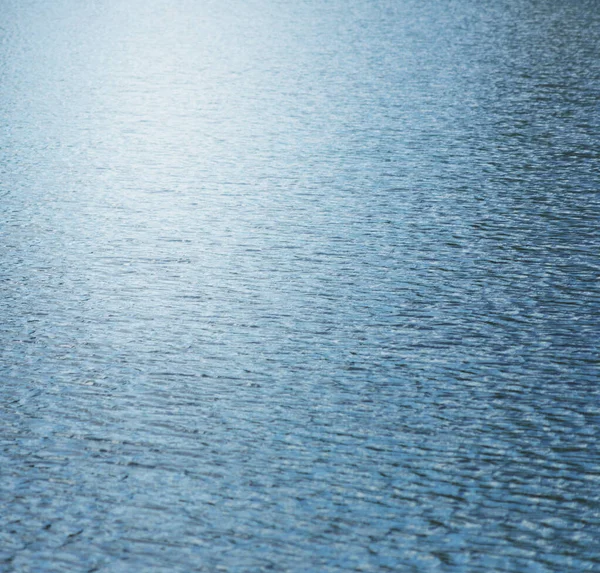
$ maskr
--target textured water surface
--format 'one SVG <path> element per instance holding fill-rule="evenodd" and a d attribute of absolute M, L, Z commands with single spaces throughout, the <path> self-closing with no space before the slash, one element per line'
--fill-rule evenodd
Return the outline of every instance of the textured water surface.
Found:
<path fill-rule="evenodd" d="M 471 0 L 205 0 L 0 1 L 0 572 L 378 571 L 571 572 L 600 570 L 600 232 L 600 11 L 597 1 Z"/>

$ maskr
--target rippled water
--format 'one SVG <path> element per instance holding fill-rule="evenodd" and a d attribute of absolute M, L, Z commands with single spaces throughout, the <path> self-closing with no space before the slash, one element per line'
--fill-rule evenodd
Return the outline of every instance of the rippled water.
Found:
<path fill-rule="evenodd" d="M 600 570 L 600 256 L 600 11 L 597 1 L 471 0 L 218 0 L 0 1 L 0 572 L 130 571 L 469 571 L 560 572 Z"/>

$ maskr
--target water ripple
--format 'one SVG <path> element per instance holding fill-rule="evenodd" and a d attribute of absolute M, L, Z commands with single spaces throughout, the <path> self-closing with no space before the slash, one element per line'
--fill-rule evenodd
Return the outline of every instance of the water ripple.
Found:
<path fill-rule="evenodd" d="M 0 419 L 0 571 L 402 571 L 592 571 L 600 568 L 600 407 L 599 174 L 599 18 L 595 3 L 427 1 L 277 2 L 108 1 L 102 4 L 0 0 L 3 16 L 0 26 Z"/>

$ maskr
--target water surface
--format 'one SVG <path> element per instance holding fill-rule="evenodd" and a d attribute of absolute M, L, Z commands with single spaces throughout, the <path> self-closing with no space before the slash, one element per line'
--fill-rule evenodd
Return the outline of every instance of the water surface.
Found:
<path fill-rule="evenodd" d="M 0 572 L 379 571 L 572 572 L 600 570 L 600 391 L 599 387 L 600 277 L 600 12 L 596 1 L 473 0 L 221 1 L 164 0 L 0 1 Z"/>

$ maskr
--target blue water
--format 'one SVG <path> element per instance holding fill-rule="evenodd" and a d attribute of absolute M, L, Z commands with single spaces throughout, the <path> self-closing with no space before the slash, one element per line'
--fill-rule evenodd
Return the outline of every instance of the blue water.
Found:
<path fill-rule="evenodd" d="M 0 1 L 0 572 L 372 571 L 561 573 L 600 570 L 600 12 L 597 1 L 471 0 L 205 0 Z"/>

